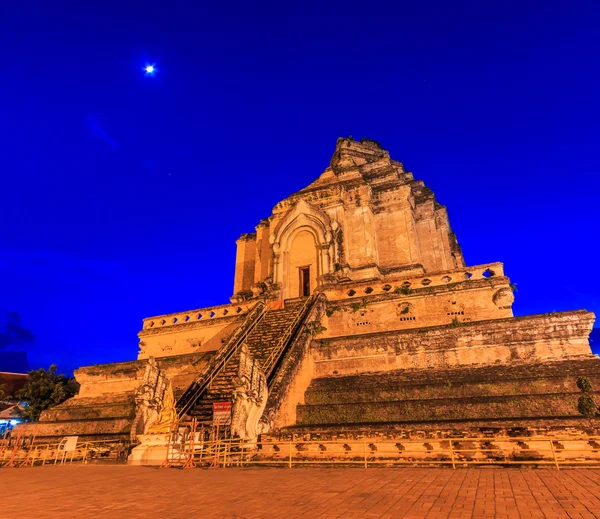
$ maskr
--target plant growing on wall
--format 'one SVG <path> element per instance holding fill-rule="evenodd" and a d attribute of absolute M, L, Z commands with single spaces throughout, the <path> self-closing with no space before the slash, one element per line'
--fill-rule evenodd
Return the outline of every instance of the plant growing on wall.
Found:
<path fill-rule="evenodd" d="M 593 387 L 591 382 L 587 376 L 579 376 L 577 380 L 577 385 L 582 393 L 578 400 L 577 408 L 579 413 L 583 416 L 589 419 L 600 416 L 600 409 L 593 396 Z"/>
<path fill-rule="evenodd" d="M 309 334 L 314 337 L 315 336 L 327 330 L 327 328 L 323 326 L 322 326 L 320 322 L 311 322 L 306 325 L 306 328 Z"/>
<path fill-rule="evenodd" d="M 361 302 L 357 302 L 352 305 L 352 311 L 355 312 L 356 312 L 362 309 L 367 308 L 368 304 L 366 300 L 362 298 Z"/>
<path fill-rule="evenodd" d="M 456 317 L 452 319 L 451 326 L 456 327 L 464 326 L 466 324 L 458 320 Z"/>
<path fill-rule="evenodd" d="M 399 286 L 394 291 L 396 294 L 409 295 L 413 294 L 413 290 L 410 287 L 406 286 Z"/>
<path fill-rule="evenodd" d="M 240 297 L 244 300 L 249 299 L 253 297 L 253 292 L 250 290 L 240 290 L 236 295 Z"/>

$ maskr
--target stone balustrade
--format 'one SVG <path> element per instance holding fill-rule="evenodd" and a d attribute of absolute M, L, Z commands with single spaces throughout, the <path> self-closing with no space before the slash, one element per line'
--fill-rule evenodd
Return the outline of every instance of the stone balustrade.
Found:
<path fill-rule="evenodd" d="M 352 286 L 344 290 L 344 294 L 349 297 L 361 297 L 383 293 L 393 293 L 394 291 L 411 290 L 416 290 L 423 288 L 441 286 L 468 281 L 472 281 L 504 277 L 504 270 L 502 262 L 486 264 L 461 268 L 450 271 L 444 271 L 436 273 L 430 273 L 417 277 L 403 277 L 391 280 L 389 279 L 363 282 L 358 285 L 353 283 Z"/>
<path fill-rule="evenodd" d="M 195 322 L 221 319 L 225 317 L 240 316 L 248 312 L 256 302 L 252 302 L 244 303 L 238 305 L 230 304 L 215 306 L 182 312 L 172 313 L 143 319 L 143 330 L 180 325 Z"/>

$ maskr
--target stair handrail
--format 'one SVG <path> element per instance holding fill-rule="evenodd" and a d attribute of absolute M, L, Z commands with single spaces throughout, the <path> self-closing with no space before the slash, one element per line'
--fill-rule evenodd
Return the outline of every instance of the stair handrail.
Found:
<path fill-rule="evenodd" d="M 308 313 L 313 304 L 318 299 L 314 294 L 309 296 L 289 327 L 288 327 L 277 345 L 266 360 L 261 366 L 265 375 L 268 380 L 274 367 L 282 352 L 285 348 L 291 337 L 296 330 L 298 324 L 302 322 Z"/>
<path fill-rule="evenodd" d="M 238 330 L 245 330 L 240 334 L 234 333 L 223 347 L 220 348 L 217 353 L 209 362 L 207 366 L 199 376 L 192 382 L 188 388 L 179 398 L 176 404 L 177 414 L 177 418 L 181 419 L 210 385 L 214 379 L 222 370 L 228 362 L 246 340 L 249 334 L 252 332 L 268 311 L 268 306 L 264 301 L 259 301 L 248 314 Z"/>

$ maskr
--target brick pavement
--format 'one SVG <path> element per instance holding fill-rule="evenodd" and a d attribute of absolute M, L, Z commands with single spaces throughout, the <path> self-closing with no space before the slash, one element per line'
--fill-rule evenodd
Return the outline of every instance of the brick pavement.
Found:
<path fill-rule="evenodd" d="M 332 519 L 337 518 L 406 518 L 451 519 L 474 518 L 600 518 L 600 469 L 577 469 L 556 471 L 548 469 L 485 469 L 370 468 L 366 469 L 348 468 L 248 468 L 179 470 L 121 466 L 72 466 L 0 469 L 0 518 L 154 518 L 158 519 L 199 518 L 247 519 L 296 518 Z"/>

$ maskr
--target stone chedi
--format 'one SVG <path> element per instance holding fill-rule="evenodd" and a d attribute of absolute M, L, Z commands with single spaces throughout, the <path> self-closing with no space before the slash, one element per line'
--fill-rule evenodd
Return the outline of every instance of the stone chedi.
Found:
<path fill-rule="evenodd" d="M 143 320 L 137 361 L 81 368 L 75 372 L 82 389 L 78 396 L 44 413 L 39 424 L 28 425 L 40 438 L 73 434 L 93 438 L 130 438 L 136 443 L 153 431 L 162 432 L 182 418 L 194 417 L 202 424 L 211 425 L 213 402 L 231 401 L 234 408 L 229 433 L 252 442 L 260 435 L 275 438 L 398 437 L 409 434 L 475 434 L 492 430 L 501 435 L 527 430 L 539 433 L 591 431 L 589 423 L 577 413 L 577 376 L 586 375 L 600 388 L 600 359 L 591 353 L 588 340 L 595 315 L 583 310 L 513 318 L 513 290 L 501 263 L 467 266 L 445 210 L 436 200 L 433 193 L 374 141 L 349 139 L 339 139 L 329 167 L 312 184 L 275 205 L 271 215 L 238 239 L 234 288 L 229 304 L 147 318 Z"/>

